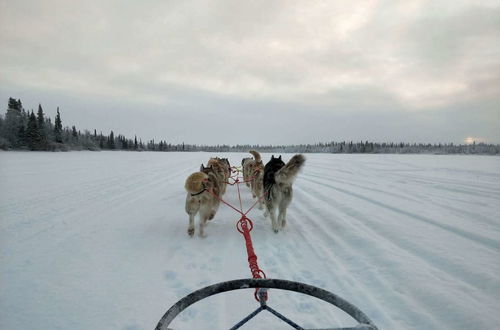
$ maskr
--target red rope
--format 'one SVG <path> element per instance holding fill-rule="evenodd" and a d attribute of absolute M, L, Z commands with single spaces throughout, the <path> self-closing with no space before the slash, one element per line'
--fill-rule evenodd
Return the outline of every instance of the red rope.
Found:
<path fill-rule="evenodd" d="M 250 232 L 253 228 L 253 222 L 244 215 L 240 219 L 237 223 L 237 230 L 243 235 L 245 240 L 248 258 L 248 262 L 253 278 L 266 278 L 266 274 L 259 268 L 257 261 L 257 256 L 254 251 L 251 237 Z M 258 293 L 258 289 L 256 289 L 254 295 L 255 299 L 259 302 Z M 264 298 L 267 302 L 267 291 L 264 294 Z M 250 229 L 248 226 L 250 223 Z"/>
<path fill-rule="evenodd" d="M 243 211 L 243 209 L 241 197 L 239 184 L 238 183 L 237 187 L 239 202 L 240 206 L 240 210 Z"/>
<path fill-rule="evenodd" d="M 232 166 L 232 172 L 236 172 L 236 174 L 235 175 L 231 175 L 228 179 L 232 179 L 233 181 L 232 183 L 227 181 L 225 182 L 226 184 L 233 185 L 241 183 L 247 183 L 252 181 L 258 176 L 258 172 L 262 171 L 264 169 L 260 168 L 256 168 L 254 171 L 254 175 L 246 180 L 240 180 L 240 178 L 238 174 L 239 173 L 242 171 Z M 235 170 L 233 170 L 233 168 L 237 169 Z"/>
<path fill-rule="evenodd" d="M 239 183 L 243 183 L 246 181 L 240 181 L 238 173 L 242 171 L 235 167 L 231 167 L 231 171 L 236 173 L 236 179 L 232 175 L 231 178 L 235 181 L 232 185 L 236 184 L 237 186 L 238 195 L 240 206 L 240 210 L 228 203 L 210 189 L 206 190 L 221 202 L 228 206 L 240 214 L 241 216 L 236 225 L 237 230 L 242 234 L 245 240 L 249 267 L 253 278 L 266 278 L 266 274 L 259 268 L 257 261 L 257 256 L 254 251 L 250 233 L 253 228 L 253 222 L 246 216 L 263 197 L 259 198 L 244 214 L 242 204 L 241 195 L 239 187 Z M 258 293 L 259 289 L 257 288 L 254 294 L 255 299 L 259 302 Z M 264 298 L 267 302 L 268 297 L 266 292 L 264 292 Z M 251 178 L 253 180 L 255 176 Z"/>

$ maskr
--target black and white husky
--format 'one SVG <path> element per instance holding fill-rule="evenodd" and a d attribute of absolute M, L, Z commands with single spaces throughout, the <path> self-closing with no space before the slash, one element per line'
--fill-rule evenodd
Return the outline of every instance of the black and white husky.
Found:
<path fill-rule="evenodd" d="M 270 161 L 265 165 L 263 181 L 264 185 L 266 211 L 264 216 L 270 215 L 274 232 L 277 232 L 286 225 L 286 210 L 292 199 L 293 195 L 292 185 L 298 173 L 305 163 L 305 156 L 298 154 L 292 157 L 286 165 L 282 160 L 280 155 L 277 159 L 273 155 Z M 276 209 L 278 209 L 278 216 L 276 219 Z"/>

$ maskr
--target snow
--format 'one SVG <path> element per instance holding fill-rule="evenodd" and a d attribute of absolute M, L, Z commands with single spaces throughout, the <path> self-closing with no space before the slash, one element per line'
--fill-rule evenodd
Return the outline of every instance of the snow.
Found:
<path fill-rule="evenodd" d="M 186 232 L 188 218 L 184 211 L 184 180 L 213 154 L 205 153 L 95 152 L 40 153 L 33 152 L 0 152 L 0 329 L 152 329 L 168 308 L 185 295 L 204 286 L 227 280 L 250 277 L 243 237 L 235 229 L 238 214 L 224 205 L 207 227 L 207 238 L 189 238 Z M 260 266 L 269 277 L 301 281 L 334 292 L 357 306 L 382 329 L 471 329 L 500 328 L 500 158 L 484 156 L 382 155 L 351 155 L 307 154 L 306 166 L 294 185 L 294 199 L 288 211 L 288 224 L 283 232 L 274 235 L 269 222 L 257 208 L 249 214 L 255 225 L 252 235 Z M 259 306 L 253 299 L 253 290 L 240 290 L 209 298 L 188 308 L 170 326 L 176 329 L 227 329 Z M 318 328 L 352 326 L 357 323 L 344 313 L 317 299 L 294 293 L 273 290 L 269 292 L 271 306 L 303 326 Z M 288 329 L 288 325 L 263 312 L 241 329 Z M 237 205 L 236 187 L 229 187 L 224 199 Z M 218 154 L 236 164 L 249 154 Z M 243 202 L 249 208 L 252 199 L 248 188 L 242 187 Z M 271 154 L 263 154 L 264 162 Z"/>

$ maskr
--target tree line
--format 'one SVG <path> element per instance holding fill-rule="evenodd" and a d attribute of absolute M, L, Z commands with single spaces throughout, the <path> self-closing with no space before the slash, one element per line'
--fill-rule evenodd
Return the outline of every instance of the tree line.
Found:
<path fill-rule="evenodd" d="M 380 143 L 365 141 L 354 142 L 348 141 L 293 145 L 231 145 L 225 144 L 212 146 L 180 143 L 176 144 L 168 143 L 163 140 L 158 141 L 152 140 L 145 142 L 135 136 L 132 140 L 120 134 L 116 136 L 112 130 L 107 136 L 101 132 L 85 130 L 82 132 L 75 127 L 63 127 L 59 107 L 54 122 L 46 116 L 40 103 L 36 113 L 32 110 L 26 112 L 20 99 L 9 98 L 6 112 L 4 116 L 0 115 L 0 149 L 9 150 L 65 151 L 70 150 L 120 150 L 143 151 L 195 151 L 218 152 L 246 152 L 253 149 L 263 152 L 286 153 L 418 153 L 445 154 L 487 154 L 496 155 L 500 153 L 500 145 L 482 143 L 462 144 L 431 144 L 415 143 L 411 144 L 402 142 L 396 143 L 392 142 Z"/>
<path fill-rule="evenodd" d="M 116 136 L 112 130 L 107 136 L 101 132 L 98 134 L 96 130 L 92 132 L 88 130 L 80 131 L 75 126 L 69 127 L 63 127 L 60 110 L 57 107 L 57 113 L 53 123 L 51 118 L 46 116 L 40 103 L 37 112 L 25 110 L 21 101 L 13 98 L 9 98 L 7 110 L 4 116 L 0 115 L 0 149 L 9 150 L 57 151 L 80 150 L 100 150 L 107 149 L 111 150 L 115 149 L 124 150 L 147 150 L 147 146 L 140 140 L 134 139 L 128 139 L 121 135 Z"/>

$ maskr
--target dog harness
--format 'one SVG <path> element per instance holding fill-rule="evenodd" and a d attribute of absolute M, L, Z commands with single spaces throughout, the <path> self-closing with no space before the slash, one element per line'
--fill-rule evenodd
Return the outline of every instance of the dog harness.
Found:
<path fill-rule="evenodd" d="M 191 194 L 191 196 L 196 196 L 201 194 L 207 190 L 207 189 L 204 183 L 202 182 L 203 189 L 199 192 L 194 194 Z"/>

